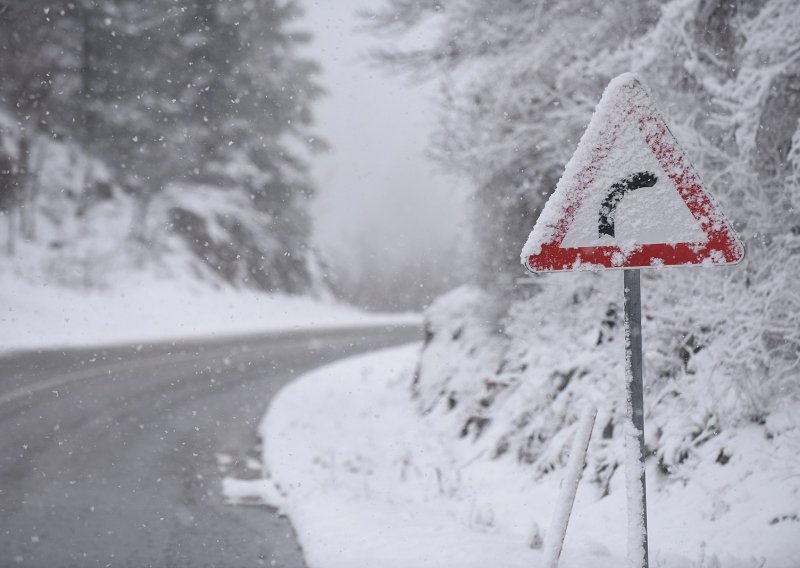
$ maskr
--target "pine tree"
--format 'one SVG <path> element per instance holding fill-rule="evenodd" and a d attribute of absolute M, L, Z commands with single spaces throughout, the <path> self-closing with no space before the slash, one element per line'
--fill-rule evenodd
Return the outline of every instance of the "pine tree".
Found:
<path fill-rule="evenodd" d="M 321 91 L 315 80 L 317 65 L 299 55 L 297 48 L 309 40 L 308 35 L 291 29 L 301 10 L 294 1 L 273 0 L 34 0 L 7 6 L 0 20 L 0 70 L 9 80 L 0 85 L 0 106 L 16 116 L 18 137 L 28 149 L 39 134 L 81 150 L 83 178 L 78 215 L 98 201 L 107 184 L 98 182 L 101 172 L 110 172 L 114 184 L 137 199 L 139 212 L 131 235 L 144 245 L 162 237 L 165 223 L 149 223 L 150 205 L 171 186 L 183 184 L 172 193 L 186 193 L 199 184 L 215 187 L 240 209 L 242 214 L 218 216 L 213 210 L 191 213 L 203 217 L 203 223 L 192 223 L 177 204 L 169 229 L 184 236 L 189 246 L 214 271 L 233 282 L 247 281 L 260 287 L 299 291 L 309 287 L 310 223 L 306 207 L 313 193 L 306 162 L 310 150 L 319 145 L 311 131 L 311 106 Z M 208 224 L 219 224 L 223 220 L 228 237 L 216 245 L 219 254 L 207 255 L 196 246 L 195 228 L 209 234 Z M 29 152 L 14 152 L 14 188 L 3 201 L 10 210 L 24 193 L 23 182 Z M 250 207 L 261 217 L 244 224 Z"/>

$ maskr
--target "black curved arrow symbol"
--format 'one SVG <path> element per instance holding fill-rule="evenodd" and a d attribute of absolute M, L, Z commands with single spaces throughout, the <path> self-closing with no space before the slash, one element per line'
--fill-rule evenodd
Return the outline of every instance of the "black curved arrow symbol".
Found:
<path fill-rule="evenodd" d="M 628 192 L 644 187 L 650 187 L 654 186 L 658 179 L 652 172 L 638 172 L 620 180 L 612 185 L 600 208 L 598 229 L 600 238 L 604 235 L 615 236 L 615 217 L 618 204 Z"/>

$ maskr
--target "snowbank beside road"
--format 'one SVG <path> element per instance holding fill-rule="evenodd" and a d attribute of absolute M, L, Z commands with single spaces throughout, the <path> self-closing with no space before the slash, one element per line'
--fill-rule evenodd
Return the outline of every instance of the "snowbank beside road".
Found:
<path fill-rule="evenodd" d="M 395 567 L 542 567 L 545 555 L 526 546 L 537 529 L 543 538 L 555 506 L 563 469 L 537 479 L 510 455 L 491 460 L 466 439 L 456 439 L 438 415 L 420 416 L 408 394 L 420 347 L 406 346 L 346 360 L 305 375 L 285 388 L 274 400 L 261 425 L 264 465 L 273 485 L 267 491 L 261 481 L 250 488 L 285 512 L 294 524 L 310 568 Z M 659 474 L 651 463 L 648 480 L 651 567 L 657 568 L 740 568 L 762 566 L 790 568 L 800 556 L 800 543 L 796 538 L 798 526 L 797 450 L 800 446 L 800 425 L 791 409 L 772 415 L 766 425 L 753 424 L 707 442 L 698 450 L 726 458 L 702 460 L 694 476 L 673 480 Z M 624 564 L 626 525 L 623 468 L 612 476 L 607 497 L 596 484 L 581 481 L 562 556 L 561 568 L 616 567 Z M 737 448 L 733 455 L 724 454 L 723 448 Z M 238 486 L 235 498 L 247 497 Z"/>
<path fill-rule="evenodd" d="M 523 546 L 527 522 L 516 527 L 516 534 L 491 530 L 493 512 L 484 498 L 475 499 L 465 490 L 449 445 L 417 417 L 408 399 L 408 380 L 418 354 L 418 345 L 381 351 L 365 357 L 352 358 L 318 370 L 287 386 L 274 400 L 260 428 L 265 465 L 277 487 L 287 496 L 279 505 L 292 519 L 310 568 L 351 568 L 355 566 L 378 566 L 382 568 L 443 567 L 530 566 L 534 554 Z"/>
<path fill-rule="evenodd" d="M 216 336 L 244 333 L 347 326 L 416 323 L 421 322 L 418 314 L 370 314 L 344 304 L 306 297 L 263 293 L 226 287 L 215 290 L 207 286 L 179 280 L 145 279 L 121 283 L 109 289 L 81 291 L 58 286 L 38 285 L 7 277 L 0 280 L 0 350 L 48 347 L 67 347 Z"/>

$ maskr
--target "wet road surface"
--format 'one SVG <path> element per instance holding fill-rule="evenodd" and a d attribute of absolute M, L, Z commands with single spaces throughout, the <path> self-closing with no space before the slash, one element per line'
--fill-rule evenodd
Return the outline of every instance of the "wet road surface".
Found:
<path fill-rule="evenodd" d="M 256 427 L 270 400 L 284 384 L 310 369 L 348 355 L 419 339 L 421 331 L 417 327 L 369 328 L 256 335 L 146 345 L 15 353 L 0 358 L 0 565 L 45 568 L 76 567 L 298 567 L 305 566 L 289 523 L 267 507 L 236 507 L 225 504 L 220 493 L 222 475 L 253 472 L 249 454 L 257 444 Z"/>

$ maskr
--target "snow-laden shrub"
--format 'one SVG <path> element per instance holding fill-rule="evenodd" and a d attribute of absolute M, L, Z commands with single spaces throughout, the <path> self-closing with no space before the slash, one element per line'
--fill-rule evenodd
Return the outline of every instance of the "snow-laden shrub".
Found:
<path fill-rule="evenodd" d="M 586 404 L 594 404 L 602 410 L 599 419 L 606 431 L 619 430 L 622 418 L 618 408 L 624 408 L 622 369 L 621 312 L 611 286 L 619 278 L 599 278 L 590 274 L 580 274 L 582 285 L 570 287 L 572 293 L 564 294 L 564 278 L 562 274 L 552 281 L 543 281 L 531 298 L 514 302 L 506 315 L 498 320 L 491 295 L 474 288 L 461 288 L 441 298 L 427 311 L 426 340 L 413 389 L 420 411 L 438 414 L 451 424 L 454 435 L 479 447 L 487 458 L 514 459 L 531 467 L 535 475 L 541 475 L 563 465 L 565 447 L 569 444 L 573 425 Z M 623 407 L 609 402 L 616 399 L 623 403 Z"/>
<path fill-rule="evenodd" d="M 591 476 L 603 494 L 623 458 L 622 423 L 625 415 L 622 313 L 622 275 L 619 271 L 600 274 L 555 274 L 536 278 L 528 297 L 514 301 L 506 313 L 498 318 L 493 296 L 476 288 L 461 288 L 438 300 L 426 313 L 426 342 L 411 392 L 421 413 L 436 414 L 450 425 L 454 438 L 476 446 L 486 459 L 515 459 L 536 477 L 562 467 L 577 419 L 587 403 L 600 410 L 590 452 Z M 773 274 L 758 274 L 759 263 L 747 263 L 739 268 L 703 269 L 676 269 L 646 273 L 643 282 L 643 315 L 645 359 L 646 442 L 650 453 L 664 474 L 678 473 L 685 462 L 693 463 L 699 447 L 717 435 L 751 421 L 762 425 L 772 412 L 800 400 L 800 383 L 797 379 L 799 295 L 791 280 L 800 276 L 799 238 L 791 243 L 781 242 L 751 254 L 772 255 L 782 268 Z"/>
<path fill-rule="evenodd" d="M 149 234 L 172 255 L 182 257 L 195 274 L 236 286 L 291 293 L 308 293 L 322 290 L 325 285 L 319 278 L 314 266 L 317 261 L 313 249 L 307 246 L 297 246 L 297 226 L 301 226 L 308 220 L 294 217 L 288 212 L 271 215 L 255 208 L 250 198 L 237 188 L 192 184 L 173 184 L 155 198 L 150 206 Z"/>

